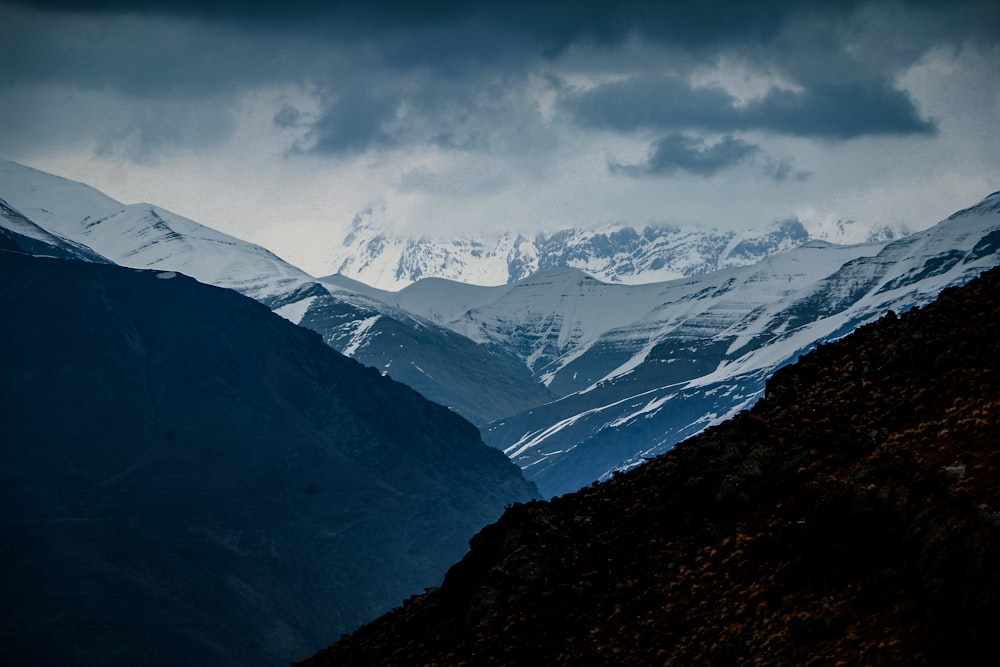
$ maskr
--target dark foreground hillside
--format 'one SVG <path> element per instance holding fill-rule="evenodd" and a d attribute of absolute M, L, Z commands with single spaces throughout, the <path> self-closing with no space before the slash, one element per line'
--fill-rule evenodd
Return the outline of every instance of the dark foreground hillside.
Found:
<path fill-rule="evenodd" d="M 470 553 L 450 570 L 440 588 L 417 597 L 300 664 L 304 665 L 469 665 L 484 664 L 781 665 L 994 664 L 1000 616 L 1000 270 L 994 270 L 963 287 L 946 290 L 934 304 L 898 318 L 892 314 L 838 342 L 821 347 L 770 379 L 765 397 L 754 408 L 626 474 L 555 500 L 516 505 L 472 540 Z"/>
<path fill-rule="evenodd" d="M 468 538 L 511 503 L 532 498 L 534 489 L 501 453 L 482 444 L 474 427 L 447 409 L 329 349 L 316 334 L 289 323 L 248 298 L 172 272 L 140 271 L 111 265 L 31 257 L 0 251 L 0 583 L 0 665 L 261 665 L 284 665 L 434 584 L 465 551 Z"/>

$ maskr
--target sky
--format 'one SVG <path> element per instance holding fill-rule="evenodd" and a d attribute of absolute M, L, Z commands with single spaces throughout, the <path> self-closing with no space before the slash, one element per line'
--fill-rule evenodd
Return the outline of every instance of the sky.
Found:
<path fill-rule="evenodd" d="M 149 202 L 266 247 L 317 276 L 328 272 L 330 253 L 362 210 L 391 233 L 449 238 L 468 234 L 661 223 L 747 230 L 796 217 L 817 235 L 843 230 L 841 240 L 859 241 L 875 226 L 923 229 L 1000 188 L 1000 4 L 994 0 L 714 1 L 441 2 L 190 0 L 0 0 L 0 156 L 93 185 L 123 203 Z"/>

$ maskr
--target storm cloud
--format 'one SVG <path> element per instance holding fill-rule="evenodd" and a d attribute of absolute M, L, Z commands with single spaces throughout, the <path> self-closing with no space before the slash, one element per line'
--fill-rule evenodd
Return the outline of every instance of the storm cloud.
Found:
<path fill-rule="evenodd" d="M 995 35 L 988 19 L 1000 17 L 990 3 L 968 2 L 938 21 L 934 3 L 902 3 L 917 8 L 893 28 L 912 38 L 906 50 L 855 29 L 875 20 L 860 13 L 863 2 L 694 2 L 457 2 L 257 2 L 174 0 L 23 0 L 1 5 L 9 30 L 0 53 L 6 65 L 0 73 L 0 87 L 46 84 L 112 91 L 140 99 L 193 99 L 226 91 L 238 94 L 263 86 L 298 85 L 314 93 L 321 109 L 307 119 L 309 135 L 297 144 L 298 151 L 345 157 L 369 150 L 426 145 L 463 150 L 486 150 L 504 146 L 514 127 L 542 128 L 536 102 L 527 96 L 529 78 L 590 74 L 565 71 L 580 52 L 589 52 L 591 66 L 603 58 L 616 62 L 612 80 L 580 88 L 564 80 L 556 105 L 564 120 L 582 127 L 622 132 L 702 131 L 728 134 L 758 130 L 794 136 L 847 140 L 863 136 L 931 134 L 937 127 L 892 80 L 899 70 L 953 33 L 965 39 Z M 693 84 L 689 69 L 734 52 L 746 65 L 779 72 L 794 88 L 774 88 L 747 104 L 740 104 L 726 88 Z M 669 46 L 668 61 L 656 68 L 657 45 Z M 167 133 L 150 127 L 142 133 L 163 136 L 164 146 L 170 143 Z M 184 128 L 176 126 L 176 144 L 185 144 Z M 809 31 L 807 45 L 793 38 Z M 622 47 L 640 44 L 630 57 Z"/>
<path fill-rule="evenodd" d="M 471 225 L 597 224 L 609 220 L 712 220 L 714 182 L 740 183 L 760 204 L 747 216 L 770 219 L 804 212 L 814 200 L 858 201 L 844 192 L 870 191 L 874 179 L 885 179 L 898 201 L 913 179 L 950 168 L 986 181 L 995 172 L 996 94 L 1000 39 L 1000 5 L 991 0 L 854 0 L 832 3 L 817 0 L 622 2 L 534 0 L 438 1 L 318 0 L 0 0 L 0 63 L 0 155 L 40 166 L 73 164 L 80 174 L 120 173 L 131 166 L 158 188 L 184 181 L 193 164 L 207 165 L 246 200 L 244 165 L 257 163 L 262 185 L 313 183 L 316 205 L 346 220 L 370 204 L 398 219 Z M 822 214 L 815 206 L 814 219 L 864 217 L 862 210 Z M 705 204 L 693 206 L 692 181 Z M 186 203 L 194 184 L 175 196 Z M 260 206 L 279 206 L 276 194 Z"/>
<path fill-rule="evenodd" d="M 696 129 L 714 131 L 764 130 L 791 135 L 829 139 L 847 139 L 876 134 L 927 134 L 936 131 L 933 121 L 922 118 L 907 94 L 883 83 L 872 85 L 817 83 L 798 91 L 772 88 L 764 97 L 746 105 L 739 105 L 734 97 L 720 88 L 696 87 L 679 75 L 654 78 L 642 77 L 613 82 L 580 92 L 572 92 L 563 97 L 562 104 L 579 122 L 595 127 L 620 131 L 678 129 Z"/>
<path fill-rule="evenodd" d="M 613 173 L 647 176 L 675 173 L 679 171 L 705 177 L 711 176 L 724 169 L 738 165 L 761 152 L 760 147 L 728 135 L 724 136 L 716 143 L 710 144 L 700 139 L 685 134 L 675 133 L 661 138 L 654 143 L 646 160 L 636 165 L 611 164 L 610 168 Z"/>
<path fill-rule="evenodd" d="M 711 177 L 724 170 L 748 164 L 758 170 L 761 175 L 776 182 L 803 181 L 810 177 L 807 172 L 795 168 L 791 159 L 776 159 L 769 155 L 757 145 L 726 134 L 714 142 L 684 133 L 670 133 L 653 142 L 645 159 L 638 163 L 628 164 L 610 161 L 608 166 L 610 173 L 635 177 L 651 177 L 684 173 L 705 178 Z"/>

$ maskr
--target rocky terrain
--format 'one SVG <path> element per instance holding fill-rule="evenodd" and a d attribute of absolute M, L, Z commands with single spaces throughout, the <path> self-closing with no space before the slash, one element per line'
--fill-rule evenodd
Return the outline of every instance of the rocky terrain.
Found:
<path fill-rule="evenodd" d="M 1000 617 L 1000 460 L 996 427 L 1000 419 L 1000 270 L 993 270 L 963 287 L 946 289 L 933 304 L 868 324 L 840 341 L 821 346 L 768 380 L 765 397 L 752 408 L 628 472 L 551 501 L 516 504 L 472 540 L 469 553 L 449 571 L 442 584 L 344 638 L 299 665 L 526 665 L 530 664 L 713 665 L 984 664 Z"/>

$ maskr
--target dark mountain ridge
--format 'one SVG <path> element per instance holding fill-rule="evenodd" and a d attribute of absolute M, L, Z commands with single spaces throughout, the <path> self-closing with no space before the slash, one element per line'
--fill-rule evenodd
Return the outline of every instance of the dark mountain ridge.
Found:
<path fill-rule="evenodd" d="M 440 582 L 447 567 L 464 553 L 469 537 L 511 503 L 534 498 L 535 490 L 500 452 L 483 445 L 474 426 L 446 408 L 328 348 L 317 334 L 289 323 L 255 301 L 171 271 L 129 269 L 113 265 L 32 257 L 0 250 L 0 308 L 7 322 L 0 333 L 0 616 L 0 663 L 11 664 L 136 665 L 277 665 L 318 648 L 326 637 L 350 630 L 413 593 Z"/>
<path fill-rule="evenodd" d="M 449 571 L 441 587 L 419 596 L 307 660 L 300 665 L 491 665 L 582 664 L 679 665 L 990 664 L 1000 611 L 1000 452 L 996 432 L 1000 411 L 1000 269 L 994 269 L 964 286 L 946 289 L 934 303 L 866 325 L 837 342 L 822 345 L 768 380 L 765 396 L 754 407 L 630 471 L 551 501 L 515 505 L 471 541 L 471 551 Z"/>

